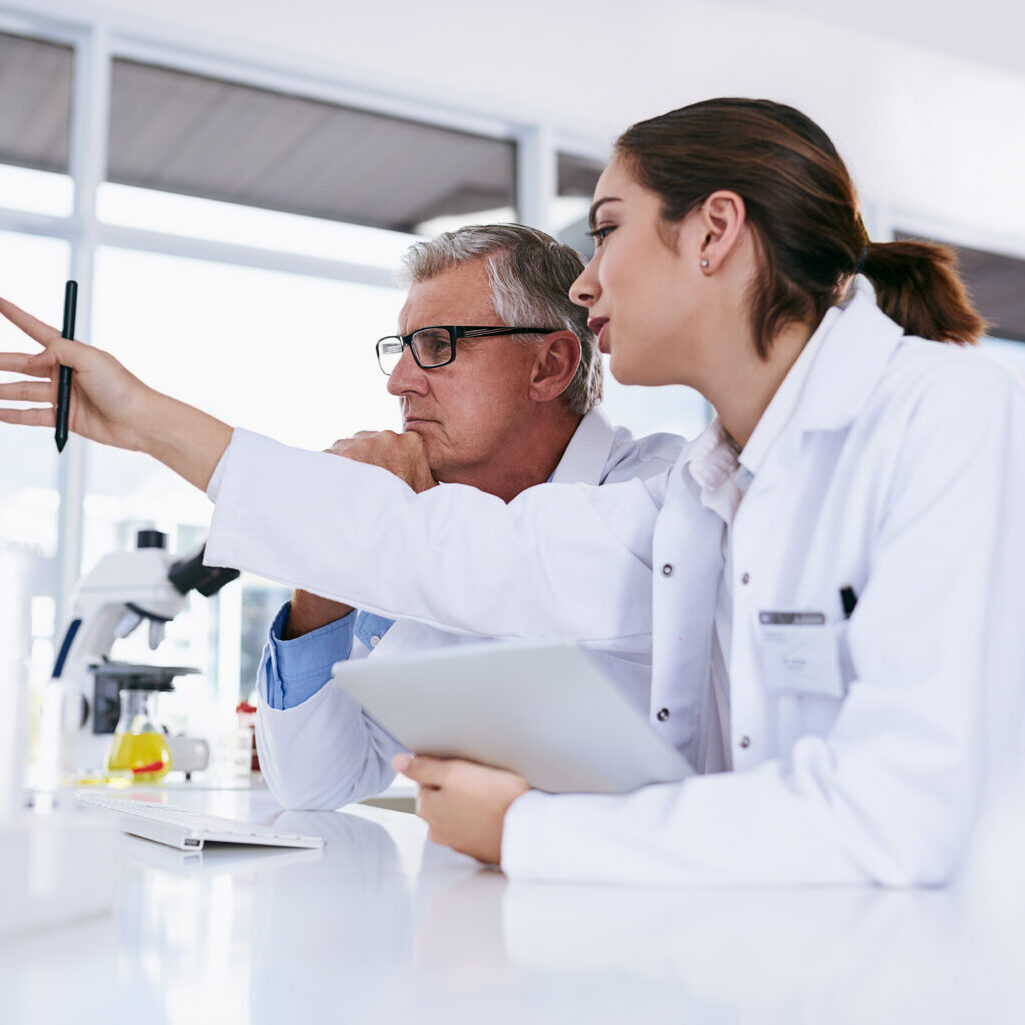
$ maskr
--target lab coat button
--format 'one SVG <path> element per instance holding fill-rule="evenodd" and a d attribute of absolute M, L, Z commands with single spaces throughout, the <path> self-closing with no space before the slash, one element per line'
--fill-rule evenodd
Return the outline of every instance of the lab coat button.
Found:
<path fill-rule="evenodd" d="M 373 635 L 370 639 L 370 644 L 373 649 L 377 646 L 381 639 L 380 635 Z"/>
<path fill-rule="evenodd" d="M 745 749 L 749 747 L 751 742 L 749 737 L 745 735 L 739 739 L 739 746 Z"/>
<path fill-rule="evenodd" d="M 749 583 L 750 579 L 750 574 L 745 572 L 741 578 L 741 583 L 745 585 Z"/>
<path fill-rule="evenodd" d="M 674 569 L 672 564 L 667 563 L 662 566 L 661 572 L 663 576 L 668 577 L 672 576 Z"/>
<path fill-rule="evenodd" d="M 664 721 L 668 719 L 670 714 L 668 708 L 661 708 L 657 713 L 657 719 L 660 721 Z"/>

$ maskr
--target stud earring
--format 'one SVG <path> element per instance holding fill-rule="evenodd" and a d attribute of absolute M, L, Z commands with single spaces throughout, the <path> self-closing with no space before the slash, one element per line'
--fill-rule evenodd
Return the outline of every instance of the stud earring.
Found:
<path fill-rule="evenodd" d="M 709 266 L 709 260 L 707 258 L 700 260 L 700 266 L 703 268 L 708 268 Z"/>

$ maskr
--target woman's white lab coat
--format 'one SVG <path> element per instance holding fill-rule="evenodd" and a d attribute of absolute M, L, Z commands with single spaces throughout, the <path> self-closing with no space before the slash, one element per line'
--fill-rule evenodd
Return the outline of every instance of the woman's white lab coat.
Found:
<path fill-rule="evenodd" d="M 551 486 L 526 492 L 508 505 L 468 488 L 436 488 L 417 496 L 387 472 L 236 431 L 210 490 L 217 503 L 206 559 L 213 564 L 238 566 L 384 614 L 489 636 L 560 635 L 627 657 L 652 645 L 652 725 L 704 770 L 734 768 L 621 796 L 527 794 L 512 804 L 504 822 L 503 867 L 512 877 L 671 882 L 934 884 L 949 879 L 964 851 L 988 773 L 1020 747 L 1025 673 L 1025 390 L 977 353 L 908 337 L 879 311 L 864 281 L 846 309 L 828 319 L 805 351 L 805 379 L 790 416 L 762 458 L 732 525 L 729 721 L 718 723 L 710 670 L 716 597 L 723 572 L 722 520 L 702 505 L 684 453 L 663 479 L 597 488 Z M 762 611 L 820 611 L 835 635 L 843 683 L 838 696 L 774 692 L 767 687 Z M 853 616 L 844 621 L 838 590 L 848 584 L 859 597 Z M 714 738 L 726 734 L 731 749 L 716 755 Z M 282 485 L 268 501 L 266 479 Z"/>

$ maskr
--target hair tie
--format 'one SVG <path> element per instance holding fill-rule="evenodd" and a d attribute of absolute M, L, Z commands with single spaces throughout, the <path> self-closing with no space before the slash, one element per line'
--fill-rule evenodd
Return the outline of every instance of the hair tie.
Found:
<path fill-rule="evenodd" d="M 863 248 L 854 270 L 855 275 L 860 274 L 863 272 L 868 253 L 868 245 L 866 244 Z"/>

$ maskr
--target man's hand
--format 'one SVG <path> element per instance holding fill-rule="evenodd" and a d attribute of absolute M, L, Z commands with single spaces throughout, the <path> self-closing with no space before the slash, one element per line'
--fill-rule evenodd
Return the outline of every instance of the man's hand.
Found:
<path fill-rule="evenodd" d="M 414 431 L 408 431 L 400 434 L 390 431 L 376 432 L 359 432 L 353 438 L 337 440 L 327 451 L 351 459 L 384 468 L 401 478 L 416 492 L 422 492 L 437 485 L 427 461 L 422 437 Z"/>
<path fill-rule="evenodd" d="M 399 754 L 392 759 L 394 768 L 419 784 L 417 800 L 417 813 L 429 824 L 429 839 L 490 864 L 500 865 L 504 817 L 512 802 L 531 788 L 522 777 L 512 772 L 484 766 L 460 759 L 447 759 Z"/>
<path fill-rule="evenodd" d="M 10 302 L 0 299 L 0 314 L 39 344 L 43 351 L 34 355 L 23 353 L 0 353 L 0 371 L 14 372 L 36 380 L 19 380 L 0 383 L 0 400 L 47 404 L 28 409 L 0 408 L 0 422 L 53 428 L 60 365 L 73 369 L 68 426 L 71 432 L 109 446 L 148 453 L 198 488 L 205 489 L 217 463 L 231 439 L 232 429 L 226 424 L 189 405 L 149 388 L 108 353 L 75 340 L 62 339 L 59 330 L 36 319 Z"/>

